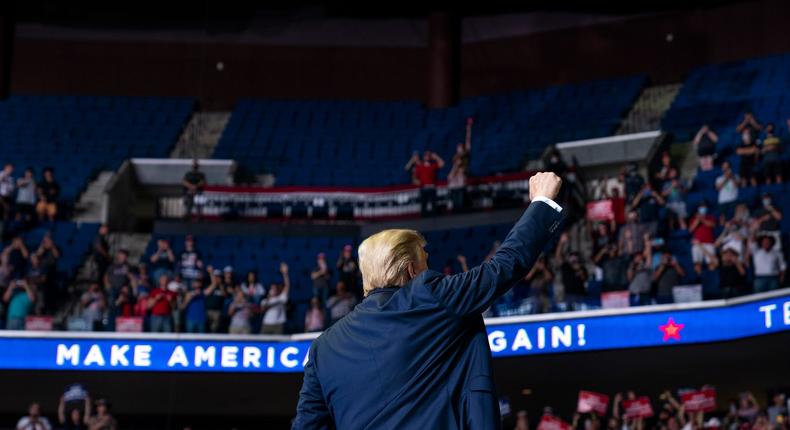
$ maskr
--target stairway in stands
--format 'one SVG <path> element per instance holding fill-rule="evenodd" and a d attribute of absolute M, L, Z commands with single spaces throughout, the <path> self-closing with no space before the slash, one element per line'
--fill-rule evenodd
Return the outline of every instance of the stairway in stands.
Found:
<path fill-rule="evenodd" d="M 231 112 L 195 112 L 184 129 L 176 145 L 171 154 L 171 158 L 210 158 L 221 137 L 222 133 L 230 118 Z"/>
<path fill-rule="evenodd" d="M 653 86 L 644 89 L 624 120 L 622 122 L 616 134 L 618 135 L 650 131 L 660 129 L 660 122 L 665 113 L 669 108 L 680 90 L 682 84 L 671 84 L 667 85 Z"/>
<path fill-rule="evenodd" d="M 114 172 L 110 171 L 101 171 L 94 180 L 89 183 L 85 190 L 80 196 L 78 201 L 75 205 L 72 220 L 76 222 L 88 222 L 99 223 L 103 221 L 103 202 L 104 190 L 113 177 Z"/>

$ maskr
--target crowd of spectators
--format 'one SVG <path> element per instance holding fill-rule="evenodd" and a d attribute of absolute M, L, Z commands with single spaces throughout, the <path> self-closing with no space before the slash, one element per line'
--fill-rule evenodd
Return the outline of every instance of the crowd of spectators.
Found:
<path fill-rule="evenodd" d="M 3 227 L 3 238 L 7 239 L 12 236 L 28 229 L 37 222 L 52 222 L 57 218 L 59 210 L 58 201 L 60 194 L 60 185 L 55 179 L 53 169 L 48 167 L 43 169 L 41 178 L 36 178 L 34 169 L 30 167 L 25 168 L 21 175 L 15 174 L 16 169 L 13 164 L 7 163 L 0 172 L 0 211 L 2 215 Z"/>
<path fill-rule="evenodd" d="M 781 143 L 774 133 L 774 125 L 761 126 L 751 114 L 747 114 L 734 132 L 742 136 L 743 143 L 737 150 L 740 163 L 740 174 L 735 172 L 729 160 L 715 152 L 718 135 L 707 127 L 702 127 L 694 140 L 699 159 L 699 176 L 715 174 L 709 183 L 696 178 L 693 185 L 682 180 L 669 152 L 661 154 L 659 166 L 643 175 L 635 163 L 625 166 L 618 177 L 605 177 L 586 185 L 577 179 L 574 166 L 568 166 L 556 151 L 550 151 L 544 162 L 545 168 L 561 175 L 566 180 L 559 198 L 564 207 L 579 210 L 587 201 L 612 200 L 612 216 L 605 220 L 587 221 L 591 251 L 589 259 L 581 252 L 571 252 L 571 243 L 579 243 L 578 230 L 563 234 L 553 252 L 542 257 L 521 284 L 498 304 L 506 313 L 536 313 L 597 307 L 602 293 L 628 291 L 630 305 L 671 303 L 675 300 L 675 287 L 683 285 L 700 285 L 703 299 L 726 298 L 777 289 L 787 284 L 785 258 L 780 227 L 784 215 L 767 186 L 782 184 L 783 177 L 779 157 Z M 699 193 L 717 198 L 688 203 L 688 195 L 694 185 Z"/>
<path fill-rule="evenodd" d="M 111 411 L 111 404 L 107 399 L 101 398 L 94 400 L 81 384 L 70 384 L 58 400 L 56 412 L 56 420 L 50 421 L 42 411 L 42 405 L 36 401 L 29 405 L 27 414 L 19 419 L 16 425 L 15 430 L 50 430 L 54 429 L 67 430 L 114 430 L 118 428 L 117 422 Z"/>
<path fill-rule="evenodd" d="M 107 229 L 102 226 L 94 243 L 94 257 L 104 274 L 81 295 L 76 320 L 84 322 L 84 328 L 90 330 L 114 330 L 117 317 L 138 317 L 142 319 L 144 330 L 154 332 L 217 333 L 246 334 L 252 333 L 281 334 L 294 329 L 285 327 L 289 316 L 294 315 L 289 298 L 291 279 L 288 263 L 282 262 L 275 279 L 266 287 L 254 270 L 239 276 L 231 266 L 216 267 L 204 261 L 191 235 L 186 237 L 181 251 L 176 253 L 167 239 L 158 239 L 156 250 L 144 261 L 135 266 L 131 265 L 127 250 L 118 250 L 111 261 L 106 237 Z M 313 297 L 303 325 L 306 331 L 321 331 L 350 312 L 357 302 L 360 282 L 357 263 L 351 246 L 347 245 L 340 252 L 335 264 L 331 266 L 324 253 L 317 254 L 315 266 L 311 273 Z"/>
<path fill-rule="evenodd" d="M 438 171 L 442 169 L 446 163 L 437 153 L 425 149 L 421 159 L 418 151 L 414 152 L 404 168 L 407 172 L 411 172 L 411 183 L 420 187 L 420 193 L 421 216 L 435 215 L 438 211 L 437 200 Z M 456 151 L 453 155 L 451 167 L 447 177 L 447 182 L 449 198 L 446 206 L 448 211 L 455 212 L 464 210 L 466 203 L 466 190 L 470 164 L 472 127 L 474 122 L 472 118 L 467 119 L 465 138 L 464 142 L 457 144 Z"/>
<path fill-rule="evenodd" d="M 56 278 L 56 268 L 57 262 L 61 255 L 51 236 L 45 235 L 36 249 L 29 249 L 21 237 L 15 236 L 0 254 L 0 287 L 2 291 L 2 303 L 0 303 L 0 324 L 7 329 L 21 330 L 25 328 L 26 318 L 30 315 L 48 314 L 54 311 L 61 294 Z"/>
<path fill-rule="evenodd" d="M 640 418 L 628 417 L 624 407 L 624 401 L 637 399 L 637 394 L 633 391 L 617 393 L 611 397 L 605 414 L 575 412 L 569 421 L 564 422 L 569 430 L 648 430 L 695 430 L 699 429 L 724 430 L 784 430 L 789 429 L 787 396 L 782 392 L 775 392 L 768 396 L 768 401 L 763 406 L 750 391 L 745 391 L 738 394 L 737 398 L 728 398 L 726 408 L 716 405 L 714 410 L 707 412 L 700 411 L 688 412 L 681 398 L 684 392 L 697 391 L 696 389 L 682 389 L 673 394 L 669 389 L 660 394 L 657 399 L 649 399 L 653 416 Z M 517 411 L 510 420 L 514 422 L 513 430 L 528 430 L 532 428 L 540 428 L 540 421 L 547 417 L 562 419 L 555 414 L 552 407 L 546 406 L 541 417 L 533 419 L 523 410 Z M 714 389 L 710 385 L 700 389 Z"/>

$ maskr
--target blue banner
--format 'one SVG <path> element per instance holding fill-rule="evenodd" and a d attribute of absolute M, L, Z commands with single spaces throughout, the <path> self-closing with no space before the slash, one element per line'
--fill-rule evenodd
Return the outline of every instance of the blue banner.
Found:
<path fill-rule="evenodd" d="M 503 357 L 564 352 L 679 345 L 731 340 L 790 330 L 790 292 L 780 296 L 732 304 L 691 308 L 678 305 L 666 310 L 612 314 L 591 311 L 585 317 L 539 321 L 526 317 L 510 323 L 508 319 L 489 321 L 488 330 L 490 346 L 494 357 Z M 215 336 L 204 340 L 199 337 L 175 336 L 127 336 L 119 333 L 109 336 L 63 335 L 53 332 L 36 336 L 31 333 L 16 337 L 10 332 L 0 338 L 0 369 L 29 370 L 241 372 L 301 372 L 311 340 L 258 341 L 252 336 L 240 340 Z"/>

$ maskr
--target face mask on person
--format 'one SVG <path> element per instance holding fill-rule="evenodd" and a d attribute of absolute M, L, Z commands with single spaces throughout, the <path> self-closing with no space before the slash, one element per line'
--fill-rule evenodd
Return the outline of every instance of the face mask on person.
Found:
<path fill-rule="evenodd" d="M 708 207 L 702 206 L 698 208 L 698 211 L 700 215 L 706 215 L 708 209 L 706 208 Z"/>

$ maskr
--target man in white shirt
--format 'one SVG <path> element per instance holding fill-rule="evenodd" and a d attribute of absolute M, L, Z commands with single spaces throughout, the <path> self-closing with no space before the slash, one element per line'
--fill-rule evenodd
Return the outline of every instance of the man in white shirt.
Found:
<path fill-rule="evenodd" d="M 728 161 L 723 161 L 722 166 L 723 174 L 716 179 L 715 185 L 718 192 L 718 202 L 720 214 L 726 219 L 730 219 L 733 215 L 738 196 L 738 177 L 734 174 Z"/>
<path fill-rule="evenodd" d="M 750 251 L 752 255 L 755 279 L 754 280 L 754 292 L 760 292 L 778 289 L 783 284 L 786 266 L 782 253 L 774 248 L 774 237 L 767 235 L 758 236 L 759 248 L 755 240 L 750 241 Z"/>
<path fill-rule="evenodd" d="M 46 417 L 41 416 L 40 411 L 40 405 L 34 402 L 29 407 L 28 416 L 21 417 L 16 426 L 16 430 L 51 430 L 52 426 Z"/>
<path fill-rule="evenodd" d="M 288 273 L 288 267 L 286 263 L 281 263 L 280 270 L 283 277 L 283 284 L 275 284 L 270 288 L 268 296 L 261 301 L 261 306 L 263 313 L 263 318 L 261 330 L 261 334 L 283 334 L 286 317 L 286 307 L 290 287 L 290 283 Z"/>

